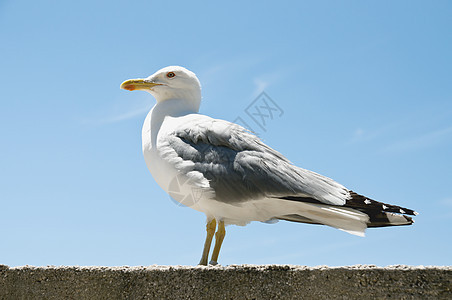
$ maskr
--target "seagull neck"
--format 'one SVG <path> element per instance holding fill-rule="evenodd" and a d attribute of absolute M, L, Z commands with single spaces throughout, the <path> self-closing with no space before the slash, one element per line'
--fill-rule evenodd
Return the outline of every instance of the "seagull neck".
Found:
<path fill-rule="evenodd" d="M 191 102 L 186 100 L 178 99 L 171 99 L 159 102 L 151 109 L 145 121 L 143 128 L 143 136 L 147 136 L 150 132 L 150 144 L 151 148 L 155 148 L 157 136 L 162 124 L 166 117 L 178 117 L 190 114 L 199 112 L 199 102 L 197 103 Z"/>
<path fill-rule="evenodd" d="M 198 113 L 199 111 L 200 103 L 196 101 L 188 101 L 184 99 L 170 99 L 166 100 L 157 102 L 153 109 L 154 113 L 159 115 L 163 117 L 169 116 L 176 117 L 192 113 Z"/>

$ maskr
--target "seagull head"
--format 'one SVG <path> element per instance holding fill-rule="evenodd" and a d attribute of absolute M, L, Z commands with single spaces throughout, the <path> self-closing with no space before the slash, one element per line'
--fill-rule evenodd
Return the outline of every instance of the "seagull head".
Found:
<path fill-rule="evenodd" d="M 201 86 L 199 81 L 195 74 L 185 68 L 178 66 L 170 66 L 161 69 L 145 79 L 131 79 L 124 81 L 119 88 L 131 91 L 136 90 L 140 90 L 148 92 L 154 96 L 158 103 L 169 100 L 181 100 L 193 102 L 199 106 L 201 99 Z"/>

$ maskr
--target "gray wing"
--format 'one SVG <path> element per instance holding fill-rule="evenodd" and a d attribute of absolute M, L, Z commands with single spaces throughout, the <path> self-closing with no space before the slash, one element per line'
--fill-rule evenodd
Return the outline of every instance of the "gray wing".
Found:
<path fill-rule="evenodd" d="M 265 198 L 302 197 L 312 198 L 326 204 L 343 205 L 350 196 L 347 189 L 331 179 L 310 171 L 296 167 L 281 154 L 263 143 L 260 139 L 239 125 L 221 120 L 206 118 L 199 118 L 188 122 L 176 128 L 167 138 L 168 145 L 176 155 L 191 166 L 189 170 L 201 173 L 215 193 L 215 199 L 222 202 L 237 203 L 248 200 Z"/>

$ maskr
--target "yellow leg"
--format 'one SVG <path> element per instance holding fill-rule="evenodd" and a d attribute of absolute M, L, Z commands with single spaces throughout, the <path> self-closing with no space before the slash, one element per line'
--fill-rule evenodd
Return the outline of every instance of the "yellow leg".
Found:
<path fill-rule="evenodd" d="M 221 246 L 225 236 L 226 231 L 225 230 L 225 226 L 223 221 L 220 221 L 218 225 L 218 229 L 215 235 L 216 240 L 215 245 L 210 263 L 210 264 L 214 265 L 218 264 L 218 258 Z"/>
<path fill-rule="evenodd" d="M 216 220 L 214 219 L 207 223 L 206 228 L 207 234 L 205 242 L 204 247 L 203 253 L 201 259 L 199 263 L 199 265 L 207 265 L 210 248 L 212 239 L 215 232 L 216 226 Z"/>

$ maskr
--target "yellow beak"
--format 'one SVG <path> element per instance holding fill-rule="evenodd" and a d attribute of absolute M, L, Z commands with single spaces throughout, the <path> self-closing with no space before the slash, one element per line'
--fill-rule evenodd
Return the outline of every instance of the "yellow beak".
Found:
<path fill-rule="evenodd" d="M 148 90 L 155 86 L 161 85 L 163 84 L 156 83 L 149 81 L 144 80 L 146 79 L 130 79 L 125 81 L 120 85 L 121 90 L 122 89 L 129 90 L 129 91 L 138 90 Z"/>

